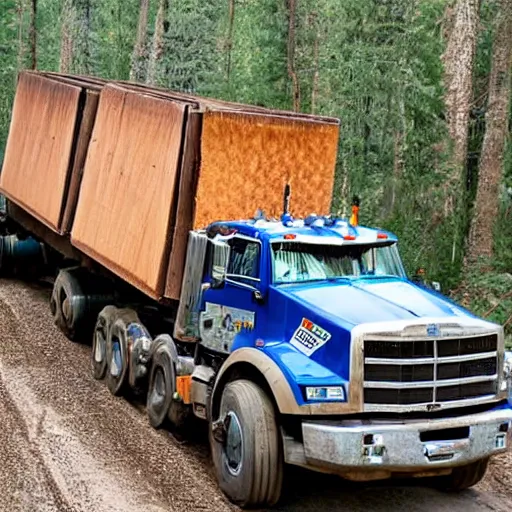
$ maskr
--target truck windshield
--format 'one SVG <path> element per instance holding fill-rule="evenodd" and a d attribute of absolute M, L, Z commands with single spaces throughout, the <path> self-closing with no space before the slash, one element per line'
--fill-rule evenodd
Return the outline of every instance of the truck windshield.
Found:
<path fill-rule="evenodd" d="M 274 284 L 305 282 L 305 281 L 326 280 L 348 277 L 373 276 L 388 276 L 405 277 L 403 267 L 395 243 L 386 245 L 350 245 L 340 246 L 291 242 L 272 243 L 273 275 Z"/>

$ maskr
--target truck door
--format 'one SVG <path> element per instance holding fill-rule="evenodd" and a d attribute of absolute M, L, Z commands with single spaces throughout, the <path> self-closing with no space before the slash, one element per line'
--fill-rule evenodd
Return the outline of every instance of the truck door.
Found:
<path fill-rule="evenodd" d="M 225 282 L 222 288 L 208 288 L 203 294 L 203 301 L 200 322 L 200 333 L 203 345 L 216 351 L 223 352 L 229 352 L 242 346 L 254 346 L 256 324 L 261 313 L 261 308 L 255 300 L 255 294 L 260 290 L 261 248 L 261 241 L 240 235 L 237 235 L 228 241 L 231 248 L 229 264 Z"/>

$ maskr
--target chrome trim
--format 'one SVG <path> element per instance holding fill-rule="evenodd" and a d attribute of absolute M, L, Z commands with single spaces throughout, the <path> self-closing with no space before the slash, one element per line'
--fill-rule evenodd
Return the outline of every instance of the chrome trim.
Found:
<path fill-rule="evenodd" d="M 419 412 L 431 410 L 438 410 L 452 408 L 456 408 L 479 405 L 486 403 L 491 404 L 494 402 L 499 403 L 503 399 L 492 394 L 478 397 L 471 399 L 467 399 L 443 402 L 433 404 L 432 402 L 408 405 L 392 404 L 377 404 L 365 403 L 365 412 L 403 412 L 405 408 L 409 412 Z"/>
<path fill-rule="evenodd" d="M 437 341 L 434 341 L 433 345 L 434 351 L 434 355 L 433 376 L 434 381 L 433 383 L 432 402 L 435 403 L 437 402 L 437 388 L 438 386 L 437 381 L 437 377 L 438 373 L 437 369 L 438 363 L 437 365 L 438 353 L 438 345 Z"/>
<path fill-rule="evenodd" d="M 260 278 L 256 278 L 239 274 L 232 274 L 226 273 L 226 278 L 238 278 L 250 280 L 256 282 L 261 282 L 261 280 Z"/>
<path fill-rule="evenodd" d="M 361 412 L 400 412 L 442 410 L 457 407 L 463 407 L 498 401 L 506 397 L 506 392 L 500 392 L 504 357 L 504 332 L 503 327 L 485 320 L 461 315 L 458 310 L 454 310 L 454 315 L 450 317 L 432 317 L 361 324 L 355 327 L 351 332 L 350 397 L 349 402 L 354 409 L 359 405 Z M 388 341 L 394 339 L 406 341 L 411 340 L 425 340 L 437 338 L 427 336 L 426 325 L 435 323 L 439 325 L 440 335 L 437 339 L 459 338 L 463 337 L 467 339 L 474 337 L 494 334 L 498 336 L 497 359 L 497 371 L 498 375 L 496 395 L 481 397 L 461 401 L 422 404 L 402 405 L 378 404 L 364 404 L 363 394 L 364 386 L 364 339 Z"/>
<path fill-rule="evenodd" d="M 435 392 L 436 387 L 446 387 L 454 385 L 484 382 L 497 380 L 498 374 L 493 375 L 477 376 L 458 379 L 443 379 L 435 381 L 423 381 L 401 382 L 377 381 L 364 381 L 364 388 L 392 389 L 423 388 L 433 388 Z"/>
<path fill-rule="evenodd" d="M 365 364 L 382 365 L 413 365 L 434 364 L 435 360 L 435 357 L 425 358 L 408 358 L 404 359 L 394 358 L 369 358 L 365 358 Z M 498 353 L 496 350 L 491 352 L 479 353 L 460 356 L 453 356 L 441 357 L 437 359 L 437 364 L 443 364 L 460 362 L 473 361 L 494 357 L 497 357 Z"/>
<path fill-rule="evenodd" d="M 232 279 L 226 278 L 224 282 L 228 283 L 233 286 L 238 286 L 242 288 L 247 289 L 251 291 L 258 291 L 260 290 L 256 287 L 252 285 L 238 281 Z"/>
<path fill-rule="evenodd" d="M 356 420 L 334 421 L 317 421 L 305 420 L 302 424 L 302 442 L 283 434 L 283 441 L 285 462 L 303 466 L 313 470 L 340 474 L 346 478 L 361 479 L 358 471 L 363 471 L 369 478 L 390 478 L 396 472 L 403 476 L 404 472 L 411 475 L 429 471 L 448 469 L 468 464 L 506 451 L 512 440 L 512 432 L 510 428 L 506 434 L 499 428 L 504 424 L 512 424 L 512 409 L 501 409 L 465 416 L 428 420 L 412 420 L 406 423 L 400 421 Z M 469 437 L 461 439 L 442 439 L 438 441 L 421 441 L 420 433 L 424 432 L 456 428 L 469 427 Z"/>

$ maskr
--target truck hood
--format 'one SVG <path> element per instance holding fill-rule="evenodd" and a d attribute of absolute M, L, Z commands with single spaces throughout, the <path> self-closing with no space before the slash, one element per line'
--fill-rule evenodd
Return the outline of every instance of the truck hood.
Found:
<path fill-rule="evenodd" d="M 297 403 L 304 403 L 299 387 L 310 384 L 346 385 L 350 381 L 351 333 L 355 326 L 374 322 L 413 321 L 418 318 L 435 319 L 462 317 L 476 319 L 471 314 L 437 293 L 420 287 L 408 281 L 398 278 L 360 278 L 328 282 L 324 281 L 290 285 L 273 286 L 270 291 L 269 301 L 270 307 L 268 320 L 265 324 L 269 334 L 267 338 L 277 340 L 265 346 L 264 350 L 281 368 L 296 391 Z"/>
<path fill-rule="evenodd" d="M 282 288 L 284 294 L 316 311 L 319 315 L 326 316 L 335 323 L 351 324 L 353 326 L 363 323 L 410 319 L 420 317 L 433 317 L 437 318 L 453 316 L 472 316 L 469 312 L 436 293 L 415 285 L 411 282 L 396 278 L 376 279 L 364 279 L 319 283 L 310 283 Z"/>

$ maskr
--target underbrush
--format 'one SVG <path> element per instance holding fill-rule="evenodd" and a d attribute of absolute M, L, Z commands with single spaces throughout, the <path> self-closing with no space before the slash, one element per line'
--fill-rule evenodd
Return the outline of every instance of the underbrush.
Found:
<path fill-rule="evenodd" d="M 504 272 L 497 268 L 491 270 L 480 268 L 476 269 L 465 277 L 465 286 L 453 292 L 453 298 L 476 315 L 490 321 L 504 326 L 505 330 L 505 344 L 508 349 L 512 349 L 512 273 Z"/>

